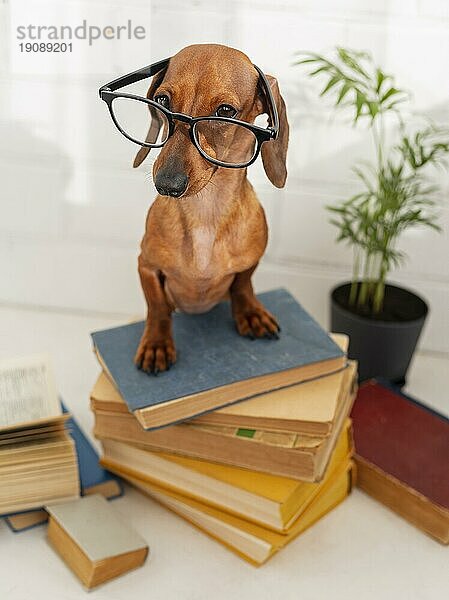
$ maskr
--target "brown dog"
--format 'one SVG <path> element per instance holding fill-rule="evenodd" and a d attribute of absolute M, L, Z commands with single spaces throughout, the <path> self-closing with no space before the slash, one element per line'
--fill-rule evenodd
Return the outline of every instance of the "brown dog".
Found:
<path fill-rule="evenodd" d="M 135 363 L 145 371 L 156 373 L 167 369 L 177 360 L 172 334 L 171 313 L 176 308 L 189 313 L 206 312 L 225 297 L 230 297 L 233 317 L 239 334 L 251 337 L 276 337 L 279 330 L 276 320 L 254 296 L 251 277 L 267 245 L 267 226 L 264 212 L 247 177 L 246 169 L 233 169 L 214 166 L 204 159 L 189 139 L 184 123 L 177 123 L 173 134 L 162 149 L 153 167 L 153 178 L 159 194 L 149 210 L 139 258 L 139 273 L 148 308 L 146 326 L 135 357 Z M 258 74 L 248 57 L 235 49 L 213 44 L 189 46 L 171 58 L 167 69 L 154 77 L 147 94 L 150 99 L 165 97 L 169 99 L 170 110 L 194 116 L 213 115 L 219 106 L 225 104 L 238 109 L 238 119 L 252 123 L 258 115 L 268 111 L 258 87 Z M 284 103 L 275 78 L 267 76 L 278 111 L 280 124 L 278 138 L 263 143 L 261 151 L 264 168 L 269 179 L 276 187 L 283 187 L 286 179 L 286 156 L 289 130 Z M 134 166 L 139 166 L 150 150 L 142 146 L 135 159 Z"/>

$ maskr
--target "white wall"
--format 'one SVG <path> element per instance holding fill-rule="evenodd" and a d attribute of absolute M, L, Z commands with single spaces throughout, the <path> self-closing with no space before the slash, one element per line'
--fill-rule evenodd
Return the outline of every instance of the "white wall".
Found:
<path fill-rule="evenodd" d="M 395 74 L 400 84 L 413 91 L 418 109 L 445 123 L 449 118 L 449 4 L 443 0 L 339 0 L 282 0 L 278 3 L 266 0 L 205 1 L 199 0 L 128 0 L 125 7 L 120 1 L 11 0 L 0 4 L 0 172 L 1 194 L 0 244 L 0 302 L 7 302 L 128 314 L 142 311 L 143 305 L 136 273 L 136 257 L 147 208 L 155 193 L 149 175 L 151 163 L 136 171 L 130 167 L 135 148 L 113 129 L 104 104 L 97 98 L 97 87 L 111 78 L 168 55 L 192 42 L 219 42 L 240 48 L 268 73 L 276 74 L 287 103 L 291 128 L 288 186 L 282 192 L 270 186 L 259 165 L 250 174 L 270 219 L 271 246 L 256 278 L 259 289 L 285 284 L 324 325 L 327 321 L 328 290 L 350 274 L 351 255 L 345 248 L 336 245 L 324 206 L 352 193 L 356 184 L 349 168 L 356 160 L 372 156 L 369 134 L 331 116 L 328 103 L 317 99 L 316 88 L 292 62 L 296 50 L 326 51 L 337 45 L 368 49 L 387 70 Z M 403 238 L 403 246 L 410 258 L 404 269 L 392 275 L 392 279 L 418 291 L 431 302 L 431 315 L 421 346 L 427 349 L 449 352 L 449 239 L 448 178 L 441 174 L 444 235 L 415 230 Z M 56 14 L 58 19 L 84 18 L 102 24 L 125 22 L 129 18 L 149 31 L 146 41 L 100 42 L 77 56 L 18 56 L 14 35 L 15 25 L 41 18 L 50 23 Z"/>

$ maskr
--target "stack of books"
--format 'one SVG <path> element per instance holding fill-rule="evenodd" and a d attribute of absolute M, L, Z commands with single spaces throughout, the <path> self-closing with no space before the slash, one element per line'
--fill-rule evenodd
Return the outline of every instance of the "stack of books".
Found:
<path fill-rule="evenodd" d="M 75 418 L 69 415 L 66 407 L 62 403 L 62 408 L 66 419 L 65 426 L 75 445 L 78 463 L 81 497 L 93 494 L 100 494 L 108 499 L 115 499 L 123 494 L 123 487 L 120 480 L 100 466 L 98 455 L 92 444 L 83 432 Z M 41 508 L 36 510 L 28 510 L 5 516 L 5 522 L 13 532 L 18 533 L 43 524 L 48 521 L 48 512 Z"/>
<path fill-rule="evenodd" d="M 79 495 L 78 465 L 74 443 L 64 426 L 65 416 L 42 420 L 38 423 L 26 423 L 12 427 L 2 427 L 0 435 L 0 515 L 40 507 L 50 501 L 71 499 Z"/>
<path fill-rule="evenodd" d="M 155 377 L 136 369 L 132 359 L 145 323 L 139 322 L 92 334 L 95 351 L 103 370 L 91 392 L 91 406 L 95 416 L 95 434 L 103 446 L 101 464 L 254 564 L 258 566 L 346 498 L 351 488 L 353 467 L 351 422 L 348 417 L 354 399 L 357 376 L 356 364 L 346 359 L 347 336 L 329 336 L 284 289 L 261 294 L 260 301 L 281 320 L 282 332 L 279 340 L 241 338 L 236 332 L 228 303 L 222 303 L 205 315 L 174 314 L 173 325 L 179 360 L 170 370 Z"/>
<path fill-rule="evenodd" d="M 16 359 L 3 361 L 0 365 L 0 515 L 41 507 L 48 502 L 69 500 L 79 496 L 79 482 L 78 465 L 75 445 L 66 428 L 66 422 L 70 415 L 63 413 L 57 395 L 51 372 L 46 361 L 40 355 L 29 359 Z"/>
<path fill-rule="evenodd" d="M 102 468 L 99 464 L 96 451 L 75 420 L 58 397 L 50 361 L 48 355 L 34 355 L 0 361 L 0 514 L 12 531 L 18 533 L 47 522 L 49 516 L 44 508 L 48 503 L 70 501 L 80 496 L 98 493 L 109 499 L 120 496 L 124 491 L 119 479 Z"/>

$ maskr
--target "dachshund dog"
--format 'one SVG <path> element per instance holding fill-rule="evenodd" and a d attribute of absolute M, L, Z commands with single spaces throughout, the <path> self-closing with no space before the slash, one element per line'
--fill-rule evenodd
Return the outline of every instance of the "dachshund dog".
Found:
<path fill-rule="evenodd" d="M 226 168 L 212 164 L 205 159 L 190 140 L 185 123 L 177 122 L 174 130 L 160 152 L 153 166 L 153 178 L 158 194 L 148 213 L 138 266 L 141 283 L 148 307 L 146 325 L 134 359 L 137 366 L 150 374 L 165 371 L 176 361 L 176 352 L 172 334 L 171 312 L 176 309 L 189 313 L 206 312 L 223 299 L 230 298 L 232 314 L 239 334 L 253 339 L 263 337 L 277 338 L 279 329 L 277 321 L 256 298 L 252 287 L 251 278 L 266 248 L 268 231 L 264 212 L 247 177 L 246 168 Z M 228 116 L 234 113 L 239 120 L 253 123 L 257 116 L 269 112 L 258 84 L 259 75 L 249 58 L 240 51 L 221 45 L 205 44 L 186 47 L 170 59 L 167 67 L 153 77 L 147 96 L 174 112 L 196 117 L 215 114 Z M 283 188 L 286 178 L 286 157 L 289 128 L 284 104 L 275 77 L 266 76 L 279 114 L 279 136 L 262 144 L 261 153 L 265 172 L 273 185 Z M 143 145 L 134 159 L 134 167 L 139 166 L 151 150 Z M 241 144 L 254 142 L 239 140 Z"/>

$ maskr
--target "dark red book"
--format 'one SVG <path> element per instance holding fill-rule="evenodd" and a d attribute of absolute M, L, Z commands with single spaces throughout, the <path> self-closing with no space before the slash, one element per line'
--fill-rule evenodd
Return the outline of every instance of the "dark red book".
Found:
<path fill-rule="evenodd" d="M 352 410 L 352 414 L 358 476 L 357 486 L 442 543 L 449 544 L 449 419 L 383 382 L 372 380 L 361 385 Z"/>

